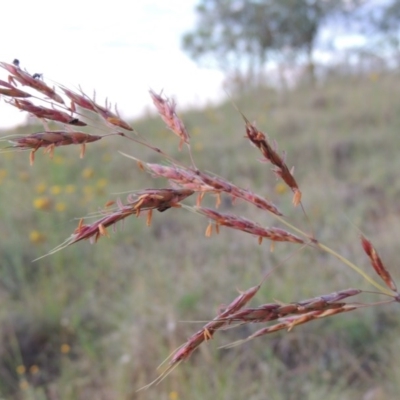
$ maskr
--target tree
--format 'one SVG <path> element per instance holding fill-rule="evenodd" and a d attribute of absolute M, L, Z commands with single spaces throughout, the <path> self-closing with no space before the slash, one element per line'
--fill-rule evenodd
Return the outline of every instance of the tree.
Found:
<path fill-rule="evenodd" d="M 378 12 L 372 15 L 372 29 L 376 29 L 378 33 L 382 34 L 384 39 L 383 43 L 387 45 L 394 50 L 398 65 L 400 62 L 400 28 L 399 30 L 400 22 L 400 0 L 393 0 L 382 8 L 378 9 Z M 387 48 L 387 46 L 383 46 L 383 48 Z"/>
<path fill-rule="evenodd" d="M 196 9 L 198 17 L 197 25 L 194 30 L 184 35 L 183 40 L 183 49 L 196 61 L 209 60 L 217 61 L 217 65 L 227 72 L 232 67 L 241 69 L 246 63 L 248 68 L 253 70 L 256 65 L 259 71 L 264 67 L 267 61 L 284 52 L 294 54 L 305 55 L 309 66 L 313 66 L 313 55 L 319 32 L 324 23 L 336 14 L 353 9 L 359 2 L 355 0 L 221 0 L 201 0 Z"/>
<path fill-rule="evenodd" d="M 232 69 L 243 69 L 247 63 L 247 68 L 252 69 L 255 65 L 264 66 L 267 56 L 267 51 L 273 47 L 273 30 L 268 8 L 264 2 L 250 2 L 246 0 L 202 0 L 196 8 L 198 16 L 198 24 L 194 31 L 183 35 L 183 48 L 194 60 L 214 64 L 226 72 Z"/>

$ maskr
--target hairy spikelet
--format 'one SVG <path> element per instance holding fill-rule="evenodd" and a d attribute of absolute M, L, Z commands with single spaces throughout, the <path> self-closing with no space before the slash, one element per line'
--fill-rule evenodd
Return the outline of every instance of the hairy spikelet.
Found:
<path fill-rule="evenodd" d="M 94 244 L 103 236 L 109 236 L 109 229 L 116 229 L 117 225 L 129 217 L 144 217 L 147 227 L 162 212 L 174 213 L 179 209 L 189 210 L 209 221 L 206 237 L 219 232 L 222 226 L 255 236 L 260 245 L 264 239 L 269 240 L 272 246 L 276 242 L 294 243 L 301 246 L 282 246 L 296 249 L 289 256 L 302 249 L 323 251 L 355 271 L 377 290 L 374 294 L 385 296 L 385 300 L 374 303 L 364 303 L 349 300 L 367 290 L 350 288 L 298 301 L 283 302 L 272 299 L 257 305 L 250 305 L 264 282 L 279 265 L 265 265 L 268 270 L 260 283 L 241 293 L 226 306 L 220 307 L 215 317 L 207 322 L 187 339 L 185 343 L 172 353 L 165 371 L 153 383 L 158 383 L 179 364 L 187 359 L 204 343 L 212 339 L 222 330 L 245 324 L 264 324 L 248 337 L 225 346 L 231 347 L 280 330 L 291 330 L 300 325 L 365 307 L 400 302 L 400 298 L 395 281 L 370 241 L 362 235 L 361 244 L 374 270 L 387 286 L 381 285 L 348 259 L 333 250 L 307 231 L 313 231 L 302 201 L 302 193 L 292 171 L 286 163 L 284 153 L 279 153 L 275 144 L 243 115 L 247 138 L 261 153 L 265 161 L 272 164 L 274 173 L 294 192 L 293 205 L 301 205 L 292 212 L 302 212 L 308 226 L 307 230 L 294 226 L 286 215 L 272 201 L 248 188 L 237 186 L 234 175 L 231 181 L 214 173 L 197 168 L 191 149 L 189 132 L 176 111 L 176 103 L 163 95 L 150 91 L 151 100 L 165 124 L 179 139 L 179 151 L 185 145 L 190 161 L 187 165 L 162 151 L 162 147 L 155 147 L 121 118 L 116 106 L 112 106 L 107 100 L 104 105 L 97 104 L 94 93 L 90 98 L 81 88 L 73 90 L 58 84 L 51 88 L 38 74 L 32 74 L 21 68 L 18 59 L 12 63 L 0 62 L 0 66 L 9 74 L 7 80 L 0 80 L 0 95 L 7 104 L 39 120 L 44 126 L 43 130 L 24 135 L 11 135 L 2 139 L 10 144 L 5 151 L 26 150 L 30 152 L 30 162 L 33 166 L 35 154 L 40 149 L 52 156 L 55 148 L 61 146 L 79 145 L 83 157 L 87 144 L 96 142 L 107 136 L 121 136 L 125 142 L 153 151 L 154 158 L 151 163 L 123 153 L 123 155 L 135 160 L 140 169 L 150 173 L 152 177 L 163 179 L 167 187 L 142 189 L 129 194 L 124 202 L 119 199 L 108 201 L 104 208 L 92 215 L 93 219 L 82 218 L 73 232 L 64 242 L 45 255 L 50 255 L 68 246 L 87 240 Z M 254 208 L 260 214 L 260 218 L 252 221 L 239 214 L 240 208 L 234 208 L 238 202 Z M 215 209 L 201 206 L 206 202 L 210 202 L 210 195 L 216 198 Z M 263 227 L 263 217 L 267 214 L 274 221 Z M 232 213 L 216 211 L 228 207 L 233 209 Z M 89 131 L 76 130 L 78 125 Z M 88 133 L 91 128 L 96 134 Z M 157 240 L 154 235 L 149 240 Z M 228 264 L 219 268 L 229 268 Z"/>

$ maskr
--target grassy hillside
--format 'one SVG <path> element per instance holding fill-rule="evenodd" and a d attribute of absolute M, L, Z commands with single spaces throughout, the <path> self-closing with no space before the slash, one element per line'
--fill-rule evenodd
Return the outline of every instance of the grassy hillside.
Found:
<path fill-rule="evenodd" d="M 80 160 L 77 147 L 57 148 L 53 160 L 38 150 L 34 165 L 29 167 L 28 152 L 4 152 L 0 158 L 0 247 L 1 255 L 0 274 L 0 391 L 2 398 L 39 399 L 286 399 L 355 399 L 367 394 L 376 398 L 393 398 L 397 392 L 400 373 L 397 361 L 399 324 L 394 305 L 360 310 L 260 338 L 230 350 L 218 347 L 249 335 L 254 330 L 246 325 L 219 333 L 161 383 L 141 393 L 135 391 L 157 376 L 157 366 L 176 348 L 237 295 L 237 289 L 245 290 L 257 284 L 265 272 L 280 266 L 265 282 L 253 303 L 290 302 L 353 287 L 374 291 L 373 287 L 334 258 L 307 248 L 298 253 L 293 246 L 278 243 L 272 253 L 267 242 L 258 247 L 256 238 L 223 227 L 218 236 L 204 237 L 207 219 L 178 208 L 155 214 L 149 228 L 144 218 L 131 218 L 93 246 L 87 240 L 32 263 L 71 235 L 82 217 L 99 210 L 109 199 L 125 199 L 127 191 L 164 186 L 166 181 L 155 179 L 139 169 L 136 163 L 117 152 L 122 151 L 149 162 L 166 162 L 161 156 L 121 137 L 109 137 L 87 146 L 86 156 Z M 300 87 L 286 94 L 263 88 L 235 99 L 240 110 L 287 153 L 287 164 L 295 167 L 295 175 L 302 190 L 306 216 L 291 204 L 292 193 L 275 178 L 268 164 L 259 163 L 260 154 L 244 137 L 244 123 L 231 102 L 181 115 L 191 135 L 194 159 L 199 170 L 211 171 L 274 201 L 295 225 L 315 233 L 318 238 L 373 275 L 369 262 L 359 243 L 359 229 L 371 239 L 398 282 L 400 277 L 397 265 L 397 249 L 400 236 L 399 179 L 400 80 L 397 74 L 334 78 L 316 88 Z M 148 141 L 183 163 L 190 163 L 187 151 L 178 152 L 178 140 L 157 116 L 149 116 L 131 124 Z M 221 210 L 246 216 L 264 226 L 277 224 L 273 217 L 241 202 L 234 205 L 223 197 Z M 34 132 L 41 127 L 29 126 L 1 135 Z"/>

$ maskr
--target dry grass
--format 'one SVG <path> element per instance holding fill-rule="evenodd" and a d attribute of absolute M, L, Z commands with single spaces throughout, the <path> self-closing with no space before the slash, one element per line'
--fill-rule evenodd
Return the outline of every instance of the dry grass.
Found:
<path fill-rule="evenodd" d="M 92 335 L 91 329 L 77 329 L 86 321 L 95 320 L 95 329 L 105 331 L 103 339 L 86 352 L 80 348 L 67 360 L 58 360 L 51 370 L 63 370 L 62 363 L 80 359 L 79 370 L 69 378 L 63 374 L 66 386 L 69 379 L 76 383 L 77 393 L 62 392 L 66 398 L 84 398 L 86 391 L 94 391 L 99 384 L 106 399 L 120 396 L 136 398 L 135 390 L 147 383 L 154 370 L 154 361 L 145 347 L 137 348 L 144 334 L 147 342 L 158 343 L 162 353 L 172 352 L 165 370 L 154 383 L 158 383 L 181 362 L 196 354 L 195 350 L 205 348 L 200 361 L 192 361 L 200 374 L 175 370 L 164 384 L 177 389 L 185 380 L 187 394 L 204 384 L 206 377 L 202 375 L 212 365 L 217 369 L 218 362 L 206 346 L 200 346 L 228 328 L 235 327 L 246 339 L 230 343 L 234 345 L 283 329 L 292 332 L 296 326 L 362 308 L 382 306 L 389 308 L 400 299 L 393 278 L 370 241 L 363 236 L 361 248 L 368 256 L 382 284 L 359 266 L 357 254 L 348 237 L 343 237 L 343 251 L 337 252 L 327 245 L 337 229 L 333 220 L 330 231 L 320 231 L 313 222 L 327 183 L 326 179 L 319 186 L 320 193 L 304 190 L 310 178 L 300 174 L 295 179 L 294 173 L 264 133 L 245 118 L 243 132 L 273 166 L 273 170 L 282 181 L 272 185 L 284 195 L 287 187 L 294 192 L 293 207 L 281 196 L 279 208 L 261 192 L 255 193 L 247 188 L 254 182 L 255 189 L 260 189 L 260 182 L 269 181 L 264 167 L 244 160 L 234 160 L 239 177 L 219 163 L 221 151 L 234 152 L 238 145 L 236 135 L 229 141 L 232 148 L 220 149 L 215 140 L 209 141 L 203 155 L 196 152 L 197 137 L 184 124 L 175 111 L 176 105 L 161 95 L 151 93 L 157 109 L 168 128 L 178 135 L 180 143 L 163 146 L 164 151 L 153 144 L 152 137 L 144 139 L 107 106 L 101 106 L 83 93 L 75 93 L 64 87 L 54 89 L 20 69 L 19 64 L 0 63 L 12 75 L 1 94 L 12 98 L 10 103 L 41 119 L 76 125 L 81 122 L 91 127 L 100 116 L 102 135 L 96 136 L 83 132 L 69 131 L 64 124 L 60 130 L 48 129 L 46 120 L 44 132 L 11 137 L 13 147 L 31 149 L 32 155 L 41 147 L 52 154 L 55 146 L 86 145 L 105 136 L 117 135 L 143 149 L 141 157 L 152 162 L 142 161 L 133 156 L 140 168 L 166 180 L 173 189 L 164 187 L 132 191 L 126 204 L 116 200 L 117 208 L 106 207 L 92 216 L 99 218 L 90 225 L 81 221 L 73 234 L 56 251 L 85 239 L 97 239 L 108 234 L 107 228 L 130 216 L 140 217 L 145 212 L 151 231 L 136 236 L 133 243 L 122 232 L 115 235 L 116 251 L 108 244 L 104 245 L 109 251 L 108 266 L 104 268 L 104 280 L 111 276 L 114 287 L 99 285 L 114 293 L 129 293 L 130 266 L 128 252 L 135 250 L 135 260 L 143 260 L 138 273 L 146 273 L 143 278 L 136 276 L 134 301 L 141 306 L 131 309 L 135 316 L 130 320 L 112 321 L 124 308 L 130 308 L 129 294 L 112 303 L 115 310 L 109 308 L 107 297 L 91 300 L 94 309 L 88 308 L 89 315 L 80 315 L 74 324 L 67 323 L 66 333 L 58 332 L 56 319 L 63 313 L 74 293 L 70 287 L 61 293 L 50 329 L 68 337 L 70 342 L 91 343 L 90 339 L 82 341 L 79 335 Z M 218 234 L 220 225 L 259 237 L 259 245 L 264 237 L 273 244 L 283 242 L 275 252 L 268 255 L 268 263 L 262 262 L 268 252 L 263 248 L 250 250 L 257 245 L 228 232 L 223 251 L 215 248 L 189 226 L 196 217 L 189 213 L 177 222 L 171 213 L 185 213 L 178 208 L 188 209 L 210 221 L 205 236 L 210 236 L 213 227 Z M 318 279 L 317 264 L 326 259 L 339 270 L 334 280 L 326 279 L 324 289 L 336 292 L 304 300 L 293 301 L 302 291 L 302 283 L 291 278 L 290 265 L 294 258 L 308 264 L 307 273 L 313 281 Z M 235 399 L 229 384 L 223 385 L 223 380 L 235 381 L 238 371 L 244 371 L 246 382 L 257 382 L 261 377 L 250 373 L 256 371 L 260 374 L 266 356 L 262 354 L 252 358 L 254 366 L 242 360 L 238 349 L 236 370 L 214 378 L 220 394 Z M 109 352 L 112 360 L 114 348 L 123 348 L 126 355 L 115 374 L 105 373 L 102 367 L 93 372 L 87 366 L 93 365 L 90 360 L 99 350 Z M 12 374 L 23 391 L 25 382 L 28 387 L 45 387 L 44 396 L 54 398 L 51 390 L 61 393 L 62 382 L 53 390 L 49 382 L 57 378 L 53 376 L 37 383 L 25 370 L 35 371 L 33 358 L 28 368 Z M 308 146 L 310 153 L 305 156 L 296 152 L 293 134 L 301 122 L 282 120 L 281 132 L 288 137 L 298 163 L 296 171 L 300 171 L 307 158 L 317 153 L 318 138 Z M 177 297 L 161 311 L 155 311 L 161 304 L 156 295 L 152 304 L 146 294 L 165 284 L 164 269 L 174 274 L 168 284 Z M 207 305 L 221 303 L 222 283 L 230 294 L 234 286 L 251 287 L 219 310 L 213 320 L 207 307 L 203 308 L 201 299 L 208 297 Z M 337 175 L 353 151 L 351 145 L 332 142 L 334 167 L 327 165 Z M 210 320 L 186 340 L 190 327 L 185 328 L 186 335 L 176 329 L 177 311 L 190 318 Z M 69 257 L 78 260 L 72 247 L 43 260 L 60 265 L 60 275 L 52 276 L 53 284 L 62 276 Z M 17 98 L 24 95 L 15 85 L 16 81 L 54 100 L 51 108 L 32 104 L 44 100 L 32 92 L 32 102 Z M 319 341 L 309 332 L 308 343 L 304 348 L 301 344 L 303 358 L 312 357 L 310 348 L 324 338 L 332 340 L 330 334 L 317 325 Z M 268 381 L 274 388 L 275 398 L 292 398 L 295 389 L 274 384 L 273 373 Z M 275 300 L 274 291 L 285 286 L 292 297 L 283 302 L 265 303 L 259 297 Z M 348 289 L 348 273 L 339 263 L 360 275 L 354 286 L 372 287 L 375 293 L 360 288 Z M 239 269 L 241 276 L 233 274 L 227 279 L 226 271 L 212 274 L 213 266 L 219 264 L 228 269 Z M 215 167 L 223 167 L 209 174 L 205 158 L 216 157 Z M 94 260 L 97 245 L 91 250 L 80 246 L 86 260 Z M 104 304 L 108 312 L 100 323 L 93 317 Z M 145 262 L 145 242 L 151 242 L 153 256 Z M 193 205 L 180 203 L 195 192 L 198 196 Z M 133 353 L 139 362 L 130 370 L 125 370 L 124 365 L 129 364 Z M 211 125 L 215 126 L 219 111 L 209 111 Z M 261 301 L 261 305 L 244 308 L 251 299 Z M 187 154 L 181 156 L 176 147 L 180 150 L 184 143 L 188 148 Z M 20 335 L 15 334 L 15 346 L 22 349 Z M 126 190 L 128 181 L 123 170 L 121 182 Z M 73 102 L 67 107 L 59 90 Z M 317 101 L 315 107 L 327 107 L 328 101 Z M 172 240 L 185 245 L 174 249 L 170 244 Z M 168 260 L 182 263 L 172 270 Z M 202 202 L 213 204 L 216 198 L 215 208 L 201 206 Z M 286 360 L 286 365 L 298 365 L 299 361 Z M 357 375 L 369 374 L 358 366 Z M 78 106 L 91 113 L 88 119 Z M 153 217 L 152 210 L 166 213 Z M 99 283 L 89 278 L 94 290 Z M 347 300 L 356 295 L 362 295 L 360 300 Z M 320 351 L 333 356 L 323 345 Z M 76 308 L 86 300 L 77 298 Z M 120 326 L 113 337 L 114 323 Z M 248 396 L 259 392 L 249 388 Z M 200 276 L 198 270 L 200 265 L 205 267 Z M 79 390 L 79 375 L 84 380 Z M 26 260 L 20 260 L 22 272 Z M 44 314 L 52 310 L 48 303 Z M 277 350 L 284 361 L 284 351 Z M 263 323 L 261 330 L 252 327 Z M 164 158 L 165 166 L 157 161 Z M 168 397 L 174 397 L 172 388 Z M 360 311 L 356 318 L 363 319 Z"/>

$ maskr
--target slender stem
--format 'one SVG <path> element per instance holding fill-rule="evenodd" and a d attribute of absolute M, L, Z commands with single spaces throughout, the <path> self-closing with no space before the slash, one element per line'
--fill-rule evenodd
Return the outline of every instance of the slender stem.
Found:
<path fill-rule="evenodd" d="M 369 276 L 357 266 L 347 259 L 332 249 L 325 245 L 315 240 L 314 244 L 322 250 L 332 255 L 351 268 L 363 277 L 367 281 L 372 285 L 382 292 L 382 293 L 392 297 L 394 296 L 393 292 L 378 283 L 373 279 Z M 301 235 L 310 238 L 306 233 L 287 222 L 283 217 L 275 216 L 279 221 L 294 231 Z"/>
<path fill-rule="evenodd" d="M 330 248 L 321 243 L 317 242 L 316 245 L 323 250 L 328 253 L 334 256 L 361 275 L 367 281 L 374 286 L 383 293 L 393 297 L 393 292 L 378 283 L 370 277 L 363 271 L 357 266 L 341 255 Z"/>
<path fill-rule="evenodd" d="M 275 218 L 281 222 L 283 224 L 297 233 L 308 238 L 310 238 L 310 236 L 301 230 L 297 228 L 293 225 L 288 222 L 282 217 L 279 216 L 275 214 L 273 214 Z"/>

